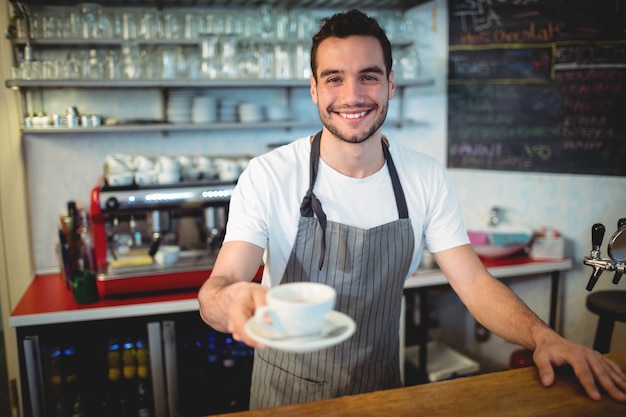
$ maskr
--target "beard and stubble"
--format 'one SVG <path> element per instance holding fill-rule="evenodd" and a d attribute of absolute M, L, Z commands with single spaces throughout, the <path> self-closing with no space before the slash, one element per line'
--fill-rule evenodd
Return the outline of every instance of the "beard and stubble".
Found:
<path fill-rule="evenodd" d="M 380 129 L 385 121 L 388 110 L 388 99 L 383 105 L 379 114 L 372 124 L 364 131 L 350 135 L 342 133 L 340 127 L 334 124 L 330 115 L 340 113 L 340 111 L 334 110 L 332 107 L 327 109 L 327 113 L 323 113 L 322 109 L 318 109 L 321 121 L 324 127 L 331 133 L 340 140 L 349 143 L 357 144 L 365 142 L 374 135 L 374 133 Z"/>

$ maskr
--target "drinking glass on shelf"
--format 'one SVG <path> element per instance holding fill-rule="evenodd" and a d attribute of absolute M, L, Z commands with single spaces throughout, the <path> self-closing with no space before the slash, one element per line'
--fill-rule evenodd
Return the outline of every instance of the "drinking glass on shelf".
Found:
<path fill-rule="evenodd" d="M 122 38 L 126 40 L 133 40 L 137 39 L 137 26 L 138 28 L 137 19 L 135 13 L 128 11 L 122 14 Z"/>
<path fill-rule="evenodd" d="M 165 35 L 165 39 L 172 40 L 181 39 L 181 24 L 178 13 L 172 10 L 167 11 L 163 12 L 164 30 Z"/>
<path fill-rule="evenodd" d="M 146 40 L 159 39 L 164 37 L 164 23 L 162 19 L 161 13 L 155 10 L 149 10 L 144 13 L 139 20 L 139 27 L 138 36 Z"/>
<path fill-rule="evenodd" d="M 291 29 L 291 20 L 289 15 L 287 11 L 281 10 L 275 10 L 273 13 L 273 30 L 275 37 L 279 40 L 283 40 L 291 38 L 294 32 Z"/>
<path fill-rule="evenodd" d="M 20 67 L 23 79 L 28 80 L 37 80 L 42 78 L 42 63 L 39 61 L 26 61 L 21 63 Z"/>
<path fill-rule="evenodd" d="M 199 78 L 212 79 L 217 78 L 218 70 L 217 64 L 218 62 L 218 37 L 211 34 L 203 34 L 199 36 L 201 41 L 200 58 L 200 71 Z"/>
<path fill-rule="evenodd" d="M 47 60 L 42 62 L 42 78 L 45 79 L 51 80 L 59 78 L 59 69 L 57 60 Z"/>
<path fill-rule="evenodd" d="M 35 11 L 30 13 L 29 20 L 30 26 L 29 28 L 31 38 L 38 38 L 43 36 L 42 21 L 42 15 L 38 12 Z"/>
<path fill-rule="evenodd" d="M 274 47 L 275 76 L 275 78 L 280 80 L 291 79 L 293 78 L 292 61 L 292 57 L 290 56 L 289 45 L 287 44 L 276 44 Z"/>
<path fill-rule="evenodd" d="M 141 62 L 141 51 L 139 46 L 135 43 L 125 43 L 122 47 L 121 64 L 120 62 L 122 77 L 128 79 L 141 79 L 142 77 L 141 71 L 142 67 Z"/>
<path fill-rule="evenodd" d="M 215 35 L 219 34 L 224 33 L 224 26 L 222 13 L 218 12 L 212 9 L 206 16 L 205 20 L 206 22 L 206 33 Z"/>
<path fill-rule="evenodd" d="M 158 79 L 162 78 L 162 62 L 159 56 L 158 47 L 152 46 L 154 47 L 145 47 L 141 49 L 141 73 L 143 79 Z"/>
<path fill-rule="evenodd" d="M 19 80 L 23 79 L 22 69 L 20 66 L 14 67 L 16 66 L 12 67 L 11 68 L 11 79 L 15 80 Z"/>
<path fill-rule="evenodd" d="M 66 61 L 65 62 L 63 74 L 64 78 L 69 79 L 74 79 L 82 77 L 82 65 L 80 60 L 78 56 L 75 52 L 70 52 Z"/>
<path fill-rule="evenodd" d="M 96 28 L 95 37 L 99 39 L 112 39 L 114 34 L 110 16 L 108 14 L 103 8 L 99 8 L 96 12 Z"/>
<path fill-rule="evenodd" d="M 233 35 L 222 35 L 219 40 L 221 60 L 221 74 L 223 78 L 230 79 L 237 78 L 238 72 L 237 56 L 238 37 Z"/>
<path fill-rule="evenodd" d="M 41 15 L 42 37 L 46 39 L 55 39 L 62 38 L 63 34 L 63 25 L 62 20 L 60 16 L 53 12 L 49 12 L 49 13 Z"/>
<path fill-rule="evenodd" d="M 291 17 L 295 20 L 296 32 L 296 36 L 298 40 L 310 40 L 312 34 L 315 30 L 316 23 L 314 18 L 309 13 L 304 11 L 301 11 Z"/>
<path fill-rule="evenodd" d="M 120 79 L 121 75 L 119 59 L 117 52 L 113 50 L 108 50 L 103 71 L 103 77 L 110 79 Z"/>
<path fill-rule="evenodd" d="M 292 54 L 294 58 L 294 77 L 297 79 L 307 79 L 311 76 L 310 61 L 310 45 L 300 42 L 294 45 Z"/>
<path fill-rule="evenodd" d="M 176 46 L 174 55 L 175 71 L 175 78 L 184 79 L 188 78 L 189 70 L 187 52 L 183 46 Z"/>
<path fill-rule="evenodd" d="M 266 44 L 259 44 L 257 49 L 259 52 L 261 58 L 260 60 L 259 77 L 262 79 L 276 79 L 276 70 L 275 57 L 272 45 Z"/>
<path fill-rule="evenodd" d="M 198 38 L 198 20 L 196 14 L 193 12 L 186 12 L 184 19 L 184 38 L 189 40 Z"/>
<path fill-rule="evenodd" d="M 70 10 L 66 17 L 64 24 L 63 31 L 63 37 L 70 39 L 77 39 L 82 37 L 82 13 L 79 8 L 75 8 Z"/>
<path fill-rule="evenodd" d="M 410 80 L 414 80 L 418 78 L 422 75 L 422 58 L 416 47 L 410 47 L 402 50 L 398 53 L 399 75 L 401 79 Z"/>
<path fill-rule="evenodd" d="M 256 39 L 261 36 L 261 25 L 259 24 L 259 20 L 258 13 L 254 10 L 244 10 L 240 18 L 242 22 L 242 30 L 241 34 L 243 38 L 250 39 Z"/>
<path fill-rule="evenodd" d="M 195 47 L 186 48 L 187 71 L 187 78 L 192 79 L 196 79 L 200 78 L 200 60 L 199 55 Z"/>
<path fill-rule="evenodd" d="M 100 5 L 93 3 L 82 3 L 80 7 L 82 15 L 82 39 L 92 39 L 97 37 L 97 12 L 101 7 Z"/>
<path fill-rule="evenodd" d="M 173 79 L 175 76 L 175 63 L 174 52 L 173 48 L 168 46 L 164 46 L 160 48 L 161 61 L 161 65 L 160 65 L 162 73 L 161 76 L 164 79 Z"/>
<path fill-rule="evenodd" d="M 101 65 L 101 61 L 97 50 L 91 49 L 87 58 L 83 62 L 83 66 L 82 77 L 87 78 L 96 79 L 103 78 L 103 69 Z"/>
<path fill-rule="evenodd" d="M 261 77 L 261 67 L 262 57 L 257 45 L 253 41 L 248 39 L 240 44 L 239 61 L 239 75 L 241 78 L 252 79 L 257 79 Z"/>

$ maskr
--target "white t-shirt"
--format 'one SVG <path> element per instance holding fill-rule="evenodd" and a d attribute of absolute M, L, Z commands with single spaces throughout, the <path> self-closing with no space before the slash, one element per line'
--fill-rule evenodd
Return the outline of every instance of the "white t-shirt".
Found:
<path fill-rule="evenodd" d="M 310 136 L 308 136 L 252 159 L 240 178 L 231 198 L 225 241 L 245 241 L 265 248 L 263 283 L 269 286 L 277 285 L 282 278 L 296 236 L 300 215 L 300 205 L 309 185 Z M 418 268 L 424 243 L 432 253 L 455 247 L 469 242 L 456 192 L 443 166 L 433 158 L 391 142 L 389 148 L 405 194 L 416 242 L 408 277 Z M 398 213 L 387 165 L 371 176 L 361 179 L 348 177 L 336 171 L 321 160 L 314 190 L 329 220 L 365 229 L 375 227 L 398 219 Z"/>

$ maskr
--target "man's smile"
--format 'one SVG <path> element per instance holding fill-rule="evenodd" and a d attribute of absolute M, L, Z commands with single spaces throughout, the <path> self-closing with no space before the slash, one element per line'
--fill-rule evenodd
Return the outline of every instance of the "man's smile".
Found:
<path fill-rule="evenodd" d="M 355 113 L 339 113 L 340 116 L 346 119 L 357 119 L 365 116 L 369 111 L 361 111 L 363 112 Z"/>

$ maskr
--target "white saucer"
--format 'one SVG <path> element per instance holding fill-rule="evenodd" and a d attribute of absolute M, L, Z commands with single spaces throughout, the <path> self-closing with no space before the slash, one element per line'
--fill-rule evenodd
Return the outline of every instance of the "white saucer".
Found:
<path fill-rule="evenodd" d="M 309 336 L 279 339 L 271 339 L 271 332 L 260 325 L 253 317 L 249 319 L 245 326 L 245 330 L 252 339 L 266 346 L 277 349 L 290 352 L 306 352 L 318 350 L 335 345 L 344 341 L 354 334 L 356 327 L 354 320 L 348 316 L 338 311 L 332 311 L 326 315 L 326 319 L 325 326 L 331 329 L 341 326 L 345 327 L 345 330 L 338 334 L 331 337 L 319 337 Z"/>

